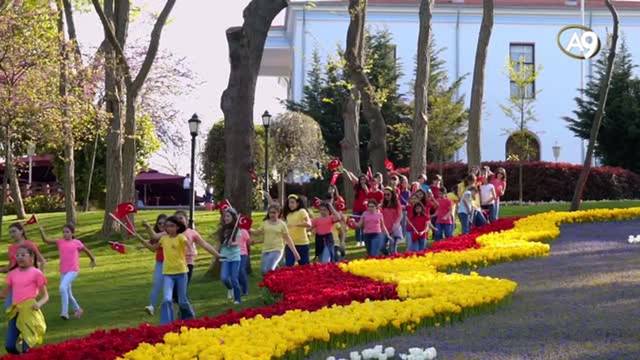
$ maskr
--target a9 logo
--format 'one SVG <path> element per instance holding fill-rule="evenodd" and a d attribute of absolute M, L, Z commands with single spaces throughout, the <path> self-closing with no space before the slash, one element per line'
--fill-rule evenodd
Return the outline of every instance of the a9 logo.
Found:
<path fill-rule="evenodd" d="M 598 35 L 589 28 L 581 25 L 567 25 L 560 30 L 557 36 L 557 43 L 560 49 L 567 55 L 573 58 L 581 60 L 589 59 L 596 55 L 601 50 L 601 43 Z"/>

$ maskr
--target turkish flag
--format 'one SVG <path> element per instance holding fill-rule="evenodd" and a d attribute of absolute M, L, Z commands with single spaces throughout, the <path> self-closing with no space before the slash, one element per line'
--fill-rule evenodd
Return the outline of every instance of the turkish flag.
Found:
<path fill-rule="evenodd" d="M 125 254 L 126 252 L 126 248 L 124 244 L 117 242 L 110 241 L 109 243 L 111 248 L 112 249 L 122 254 Z"/>
<path fill-rule="evenodd" d="M 125 219 L 128 215 L 133 213 L 137 213 L 137 210 L 135 206 L 131 203 L 127 202 L 128 203 L 122 203 L 117 205 L 114 215 L 115 215 L 115 217 L 121 220 Z"/>
<path fill-rule="evenodd" d="M 336 185 L 338 179 L 340 175 L 340 173 L 338 172 L 334 172 L 332 175 L 330 182 L 331 185 Z"/>
<path fill-rule="evenodd" d="M 327 166 L 329 171 L 334 172 L 341 168 L 342 166 L 342 164 L 340 160 L 338 159 L 334 159 L 330 161 Z"/>
<path fill-rule="evenodd" d="M 37 224 L 38 222 L 36 217 L 34 213 L 25 223 L 25 225 L 28 225 Z"/>
<path fill-rule="evenodd" d="M 241 215 L 238 224 L 239 228 L 246 230 L 250 230 L 252 225 L 252 219 L 243 215 Z"/>
<path fill-rule="evenodd" d="M 219 212 L 223 212 L 230 208 L 231 208 L 231 206 L 230 202 L 226 199 L 225 198 L 222 202 L 218 203 L 217 208 L 221 211 Z"/>
<path fill-rule="evenodd" d="M 336 201 L 335 204 L 335 209 L 338 211 L 342 211 L 346 210 L 346 205 L 344 201 Z"/>
<path fill-rule="evenodd" d="M 367 174 L 366 174 L 369 181 L 372 181 L 374 179 L 371 167 L 368 167 Z"/>
<path fill-rule="evenodd" d="M 389 171 L 393 171 L 395 170 L 395 166 L 392 161 L 388 160 L 390 159 L 385 159 L 384 165 L 385 163 L 385 168 Z"/>

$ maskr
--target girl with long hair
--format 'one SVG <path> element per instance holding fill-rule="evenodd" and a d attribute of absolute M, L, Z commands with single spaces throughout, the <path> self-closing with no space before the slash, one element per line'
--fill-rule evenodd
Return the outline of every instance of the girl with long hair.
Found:
<path fill-rule="evenodd" d="M 304 265 L 309 263 L 309 240 L 307 230 L 311 228 L 311 220 L 306 207 L 305 199 L 298 195 L 292 194 L 288 196 L 287 205 L 284 210 L 284 218 L 287 224 L 289 234 L 294 242 L 299 258 L 298 260 L 295 259 L 294 254 L 289 248 L 285 248 L 285 262 L 286 266 L 294 266 L 297 260 L 299 265 Z"/>

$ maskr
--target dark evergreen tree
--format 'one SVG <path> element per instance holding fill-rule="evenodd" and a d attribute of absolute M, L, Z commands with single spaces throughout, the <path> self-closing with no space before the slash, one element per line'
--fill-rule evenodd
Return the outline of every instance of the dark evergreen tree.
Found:
<path fill-rule="evenodd" d="M 634 63 L 623 38 L 613 69 L 611 84 L 606 105 L 606 110 L 599 133 L 595 149 L 596 155 L 605 165 L 618 166 L 640 173 L 640 159 L 637 155 L 640 151 L 640 79 L 633 76 Z M 574 117 L 564 117 L 569 129 L 582 139 L 589 139 L 591 127 L 598 103 L 600 83 L 605 71 L 607 51 L 602 51 L 602 55 L 595 64 L 595 70 L 584 91 L 584 100 L 576 96 L 577 109 L 573 111 Z"/>

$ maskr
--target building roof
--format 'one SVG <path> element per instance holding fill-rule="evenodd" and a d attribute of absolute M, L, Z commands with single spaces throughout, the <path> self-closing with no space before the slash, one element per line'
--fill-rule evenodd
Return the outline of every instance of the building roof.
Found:
<path fill-rule="evenodd" d="M 542 8 L 555 8 L 580 9 L 580 0 L 575 1 L 561 0 L 495 0 L 495 7 L 519 7 Z M 435 0 L 436 5 L 445 5 L 466 6 L 475 7 L 482 6 L 483 0 Z M 417 5 L 421 0 L 368 0 L 370 5 Z M 613 3 L 617 9 L 636 9 L 640 10 L 640 0 L 614 0 Z M 585 9 L 599 8 L 605 8 L 604 1 L 600 0 L 585 0 Z M 318 1 L 319 5 L 323 2 L 343 3 L 347 3 L 349 0 L 325 0 L 323 1 Z"/>
<path fill-rule="evenodd" d="M 31 158 L 33 167 L 53 167 L 54 155 L 50 154 L 45 154 L 43 155 L 35 155 Z M 15 159 L 15 163 L 22 165 L 27 165 L 29 162 L 29 156 L 19 157 Z M 0 169 L 4 169 L 4 158 L 0 163 Z"/>
<path fill-rule="evenodd" d="M 178 184 L 182 185 L 185 178 L 185 176 L 174 175 L 161 173 L 157 170 L 149 169 L 150 170 L 141 172 L 136 176 L 135 181 L 136 185 L 163 184 Z"/>

